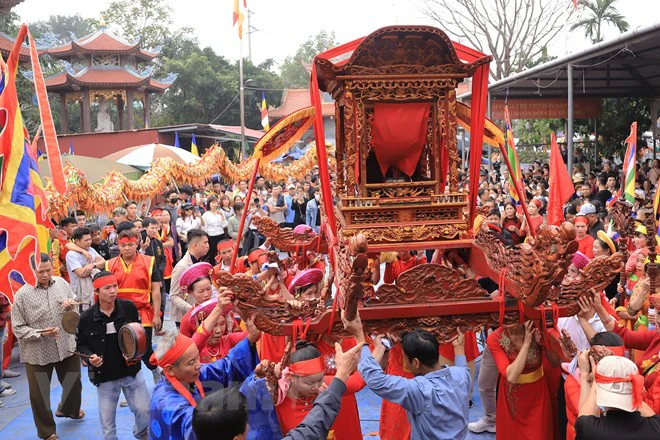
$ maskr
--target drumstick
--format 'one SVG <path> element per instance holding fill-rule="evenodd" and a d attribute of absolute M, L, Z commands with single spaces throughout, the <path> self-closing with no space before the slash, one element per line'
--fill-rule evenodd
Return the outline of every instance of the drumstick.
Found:
<path fill-rule="evenodd" d="M 69 353 L 74 354 L 76 354 L 82 357 L 89 358 L 91 357 L 91 355 L 87 355 L 76 351 L 69 351 Z"/>
<path fill-rule="evenodd" d="M 82 301 L 78 302 L 70 302 L 71 305 L 87 305 L 87 306 L 91 305 L 91 302 L 87 301 Z M 60 303 L 60 304 L 64 302 L 62 301 L 58 302 Z"/>

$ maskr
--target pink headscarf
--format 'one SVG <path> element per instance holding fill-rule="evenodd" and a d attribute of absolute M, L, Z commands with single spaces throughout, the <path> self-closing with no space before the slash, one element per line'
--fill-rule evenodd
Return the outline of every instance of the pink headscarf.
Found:
<path fill-rule="evenodd" d="M 578 268 L 578 269 L 583 270 L 589 262 L 590 260 L 585 254 L 579 251 L 578 251 L 573 254 L 572 263 L 572 264 Z"/>

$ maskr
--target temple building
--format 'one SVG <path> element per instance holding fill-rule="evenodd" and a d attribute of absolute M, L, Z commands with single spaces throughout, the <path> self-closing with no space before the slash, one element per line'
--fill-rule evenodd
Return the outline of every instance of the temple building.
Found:
<path fill-rule="evenodd" d="M 79 103 L 81 113 L 81 131 L 85 133 L 92 132 L 109 132 L 136 128 L 136 109 L 142 114 L 145 128 L 150 126 L 150 110 L 153 93 L 162 93 L 169 88 L 176 78 L 175 74 L 169 74 L 166 79 L 153 79 L 154 67 L 151 63 L 160 53 L 160 48 L 146 49 L 141 46 L 141 37 L 130 43 L 117 36 L 103 25 L 99 30 L 82 38 L 74 38 L 68 43 L 40 51 L 61 62 L 64 70 L 46 79 L 46 85 L 49 92 L 60 94 L 60 108 L 61 134 L 69 133 L 68 103 Z M 118 128 L 110 115 L 108 105 L 115 105 Z M 96 110 L 96 121 L 92 119 L 92 108 Z"/>

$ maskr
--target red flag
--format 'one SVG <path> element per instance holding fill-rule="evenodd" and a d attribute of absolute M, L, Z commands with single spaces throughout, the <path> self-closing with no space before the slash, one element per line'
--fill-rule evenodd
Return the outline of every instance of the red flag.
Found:
<path fill-rule="evenodd" d="M 573 0 L 574 7 L 577 11 L 578 5 L 578 0 Z"/>
<path fill-rule="evenodd" d="M 58 141 L 52 115 L 44 78 L 38 57 L 38 53 L 35 42 L 29 31 L 26 32 L 29 40 L 31 59 L 31 64 L 34 75 L 34 80 L 38 105 L 45 148 L 47 153 L 53 184 L 59 194 L 63 195 L 66 191 L 66 184 Z M 17 42 L 13 50 L 18 53 L 23 38 L 17 38 Z"/>
<path fill-rule="evenodd" d="M 575 192 L 572 180 L 563 161 L 559 147 L 556 141 L 556 137 L 553 131 L 551 137 L 550 169 L 549 178 L 549 199 L 547 211 L 547 224 L 559 226 L 564 219 L 563 210 L 563 205 Z"/>

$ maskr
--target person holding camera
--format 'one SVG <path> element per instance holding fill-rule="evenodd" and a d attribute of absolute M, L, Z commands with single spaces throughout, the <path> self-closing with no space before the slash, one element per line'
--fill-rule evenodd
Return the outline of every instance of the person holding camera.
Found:
<path fill-rule="evenodd" d="M 110 271 L 101 271 L 93 277 L 94 292 L 99 300 L 81 315 L 76 334 L 76 350 L 83 355 L 88 356 L 89 367 L 88 372 L 90 382 L 96 386 L 101 427 L 104 440 L 114 440 L 118 438 L 116 430 L 116 413 L 120 394 L 122 391 L 135 418 L 133 434 L 136 439 L 147 438 L 149 423 L 149 392 L 142 374 L 140 360 L 130 361 L 124 357 L 120 349 L 118 335 L 120 327 L 128 323 L 141 321 L 138 310 L 132 301 L 117 298 L 118 290 L 117 278 Z"/>

